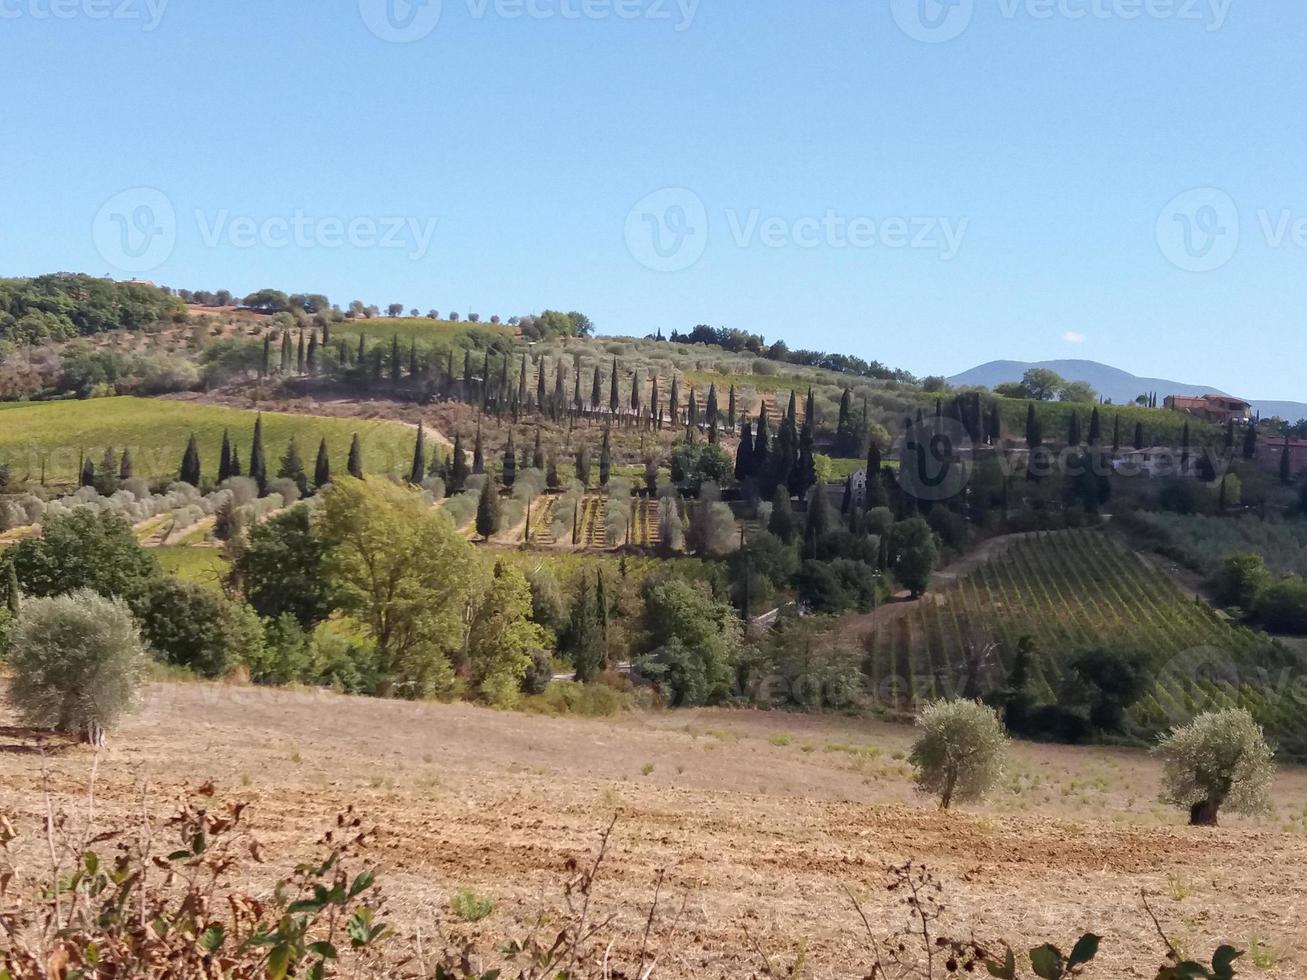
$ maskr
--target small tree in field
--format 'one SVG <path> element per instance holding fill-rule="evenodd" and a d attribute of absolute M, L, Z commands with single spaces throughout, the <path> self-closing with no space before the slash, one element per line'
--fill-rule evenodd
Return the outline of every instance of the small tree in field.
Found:
<path fill-rule="evenodd" d="M 27 724 L 79 736 L 88 744 L 103 746 L 106 732 L 134 707 L 147 663 L 146 651 L 132 616 L 123 601 L 108 599 L 86 589 L 58 597 L 26 599 L 13 630 L 10 662 L 14 673 L 8 698 Z"/>
<path fill-rule="evenodd" d="M 1274 773 L 1273 751 L 1266 742 L 1261 728 L 1247 711 L 1239 708 L 1201 714 L 1187 725 L 1173 730 L 1155 750 L 1163 762 L 1163 802 L 1189 808 L 1191 826 L 1217 826 L 1221 808 L 1242 814 L 1261 814 L 1270 810 L 1269 793 Z"/>
<path fill-rule="evenodd" d="M 916 721 L 920 732 L 908 759 L 914 768 L 918 792 L 939 796 L 941 809 L 948 809 L 954 801 L 973 801 L 983 798 L 1002 776 L 1008 739 L 996 710 L 975 701 L 962 700 L 952 701 L 941 700 L 925 705 Z"/>

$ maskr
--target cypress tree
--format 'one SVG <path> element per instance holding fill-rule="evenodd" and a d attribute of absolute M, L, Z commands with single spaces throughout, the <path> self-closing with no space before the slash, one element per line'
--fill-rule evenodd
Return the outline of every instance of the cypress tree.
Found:
<path fill-rule="evenodd" d="M 499 531 L 501 518 L 499 494 L 493 479 L 487 478 L 483 483 L 478 503 L 475 522 L 476 531 L 486 542 Z"/>
<path fill-rule="evenodd" d="M 679 425 L 679 383 L 677 377 L 673 374 L 669 396 L 669 420 L 674 429 Z"/>
<path fill-rule="evenodd" d="M 772 509 L 767 530 L 788 544 L 793 542 L 797 533 L 792 504 L 787 488 L 782 484 L 778 483 L 773 494 Z"/>
<path fill-rule="evenodd" d="M 632 375 L 630 401 L 630 410 L 633 417 L 638 419 L 641 408 L 641 383 L 642 379 L 639 371 L 635 371 Z"/>
<path fill-rule="evenodd" d="M 866 480 L 864 490 L 864 510 L 870 511 L 874 506 L 878 506 L 878 494 L 874 493 L 874 487 L 881 479 L 881 472 L 883 464 L 882 453 L 874 438 L 870 442 L 866 467 Z"/>
<path fill-rule="evenodd" d="M 265 378 L 271 373 L 271 334 L 265 333 L 263 341 L 263 348 L 260 372 L 260 377 Z"/>
<path fill-rule="evenodd" d="M 545 409 L 547 386 L 546 376 L 547 370 L 547 363 L 546 359 L 542 357 L 538 368 L 536 406 L 538 412 L 543 414 Z"/>
<path fill-rule="evenodd" d="M 85 487 L 93 487 L 95 482 L 95 470 L 93 462 L 90 459 L 83 456 L 80 472 L 80 486 Z"/>
<path fill-rule="evenodd" d="M 593 681 L 601 671 L 603 657 L 602 640 L 597 607 L 588 575 L 582 575 L 572 606 L 569 625 L 564 632 L 561 645 L 570 657 L 575 670 L 575 678 L 578 682 L 587 683 Z"/>
<path fill-rule="evenodd" d="M 831 528 L 831 517 L 829 503 L 824 487 L 818 485 L 812 494 L 810 504 L 807 511 L 805 529 L 805 539 L 815 545 L 817 540 Z"/>
<path fill-rule="evenodd" d="M 1091 413 L 1089 428 L 1089 444 L 1096 447 L 1101 441 L 1101 416 L 1098 408 L 1094 407 Z"/>
<path fill-rule="evenodd" d="M 1226 429 L 1224 447 L 1227 455 L 1231 455 L 1235 447 L 1235 431 L 1233 418 L 1228 420 Z"/>
<path fill-rule="evenodd" d="M 261 412 L 256 418 L 249 464 L 249 475 L 257 482 L 260 495 L 266 492 L 267 484 L 267 468 L 263 445 L 263 430 Z"/>
<path fill-rule="evenodd" d="M 119 474 L 119 479 L 124 481 L 133 478 L 134 474 L 134 465 L 130 447 L 126 447 L 120 459 Z"/>
<path fill-rule="evenodd" d="M 352 439 L 347 461 L 347 470 L 350 476 L 356 479 L 362 479 L 364 475 L 362 449 L 359 435 L 355 432 Z"/>
<path fill-rule="evenodd" d="M 243 475 L 242 470 L 242 465 L 239 458 L 238 447 L 233 443 L 231 454 L 231 476 L 238 477 Z"/>
<path fill-rule="evenodd" d="M 401 363 L 401 350 L 397 334 L 392 336 L 392 341 L 390 357 L 390 379 L 392 383 L 398 383 L 401 379 L 402 370 Z"/>
<path fill-rule="evenodd" d="M 539 428 L 538 424 L 535 430 L 534 443 L 532 455 L 532 468 L 539 470 L 545 469 L 545 455 L 542 446 L 540 426 Z"/>
<path fill-rule="evenodd" d="M 284 331 L 282 337 L 280 359 L 280 372 L 283 376 L 290 374 L 292 365 L 292 352 L 291 339 L 289 331 Z"/>
<path fill-rule="evenodd" d="M 485 467 L 484 454 L 481 429 L 478 423 L 475 436 L 473 458 L 473 467 L 472 471 L 474 475 L 480 475 L 485 473 Z"/>
<path fill-rule="evenodd" d="M 687 406 L 687 428 L 690 430 L 697 430 L 699 421 L 699 412 L 695 389 L 691 385 Z"/>
<path fill-rule="evenodd" d="M 99 493 L 104 496 L 112 496 L 118 489 L 118 461 L 113 449 L 109 446 L 103 455 L 96 486 Z"/>
<path fill-rule="evenodd" d="M 739 444 L 737 450 L 734 473 L 737 482 L 741 482 L 752 476 L 753 470 L 753 438 L 751 424 L 747 419 L 744 423 Z"/>
<path fill-rule="evenodd" d="M 795 425 L 797 430 L 797 405 L 796 392 L 792 389 L 790 396 L 785 418 L 790 423 Z"/>
<path fill-rule="evenodd" d="M 658 378 L 656 373 L 651 381 L 650 410 L 650 418 L 655 428 L 661 428 L 660 404 Z"/>
<path fill-rule="evenodd" d="M 618 378 L 619 368 L 617 359 L 614 357 L 612 364 L 612 369 L 610 381 L 610 385 L 609 406 L 611 415 L 616 416 L 620 406 L 618 386 Z"/>
<path fill-rule="evenodd" d="M 355 363 L 361 368 L 364 364 L 366 356 L 365 342 L 365 338 L 362 332 L 360 332 L 355 358 Z"/>
<path fill-rule="evenodd" d="M 228 428 L 224 430 L 220 454 L 218 474 L 218 481 L 220 485 L 232 476 L 231 467 L 231 448 Z"/>
<path fill-rule="evenodd" d="M 452 496 L 463 491 L 469 475 L 469 470 L 461 432 L 458 432 L 455 437 L 449 478 L 447 490 L 447 496 Z"/>
<path fill-rule="evenodd" d="M 315 464 L 314 483 L 315 487 L 320 490 L 331 482 L 330 462 L 326 439 L 321 439 Z"/>
<path fill-rule="evenodd" d="M 21 591 L 13 561 L 6 563 L 6 605 L 12 618 L 16 619 L 19 615 L 21 610 Z"/>
<path fill-rule="evenodd" d="M 710 430 L 714 428 L 718 420 L 719 409 L 718 400 L 715 383 L 711 383 L 705 407 L 705 420 L 709 426 Z"/>
<path fill-rule="evenodd" d="M 425 477 L 427 463 L 426 458 L 424 425 L 420 421 L 418 429 L 415 447 L 409 478 L 410 485 L 420 485 Z"/>
<path fill-rule="evenodd" d="M 1144 450 L 1146 443 L 1146 438 L 1142 422 L 1137 421 L 1135 426 L 1133 443 L 1135 450 Z"/>
<path fill-rule="evenodd" d="M 1281 483 L 1288 486 L 1292 481 L 1292 467 L 1289 436 L 1286 435 L 1281 455 L 1279 469 L 1279 478 Z"/>
<path fill-rule="evenodd" d="M 583 415 L 584 407 L 581 390 L 581 370 L 579 364 L 576 369 L 574 380 L 574 388 L 572 400 L 572 406 L 573 412 L 576 417 Z"/>
<path fill-rule="evenodd" d="M 590 404 L 592 412 L 597 412 L 599 407 L 601 395 L 601 378 L 600 369 L 597 364 L 594 369 L 591 391 Z"/>
<path fill-rule="evenodd" d="M 304 332 L 301 328 L 298 337 L 298 343 L 296 359 L 297 370 L 297 374 L 302 375 L 306 372 L 306 362 L 307 358 L 306 351 L 306 344 Z"/>
<path fill-rule="evenodd" d="M 576 478 L 585 487 L 589 487 L 590 473 L 590 456 L 588 446 L 582 444 L 576 453 L 575 467 L 576 473 Z"/>
<path fill-rule="evenodd" d="M 1068 445 L 1072 447 L 1079 446 L 1082 440 L 1081 425 L 1077 411 L 1072 410 L 1070 417 L 1068 435 L 1067 439 Z"/>
<path fill-rule="evenodd" d="M 518 388 L 517 401 L 519 406 L 525 406 L 528 399 L 528 385 L 527 356 L 524 354 L 522 358 L 520 372 Z"/>
<path fill-rule="evenodd" d="M 728 405 L 727 426 L 730 431 L 734 432 L 737 424 L 737 410 L 736 391 L 733 384 L 729 388 Z"/>
<path fill-rule="evenodd" d="M 510 428 L 508 442 L 502 458 L 502 482 L 505 488 L 511 489 L 515 483 L 517 463 L 514 434 Z"/>
<path fill-rule="evenodd" d="M 752 475 L 759 477 L 765 477 L 770 455 L 770 440 L 768 429 L 767 409 L 765 401 L 759 412 L 751 463 L 752 467 Z"/>
<path fill-rule="evenodd" d="M 549 490 L 558 490 L 561 486 L 561 480 L 557 468 L 557 463 L 555 458 L 551 453 L 547 461 L 546 470 L 546 484 Z"/>
<path fill-rule="evenodd" d="M 196 437 L 193 432 L 189 438 L 180 469 L 179 478 L 181 482 L 187 483 L 196 488 L 200 487 L 201 477 L 201 467 Z"/>
<path fill-rule="evenodd" d="M 1251 420 L 1246 427 L 1242 453 L 1245 460 L 1251 460 L 1255 459 L 1257 450 L 1257 424 Z"/>
<path fill-rule="evenodd" d="M 601 568 L 596 571 L 596 598 L 595 602 L 599 631 L 600 644 L 603 654 L 602 664 L 607 664 L 609 652 L 609 606 L 606 593 L 605 580 Z"/>
<path fill-rule="evenodd" d="M 1033 450 L 1042 445 L 1042 431 L 1037 411 L 1033 403 L 1028 403 L 1026 426 L 1026 440 L 1028 449 Z"/>
<path fill-rule="evenodd" d="M 473 371 L 471 363 L 471 350 L 465 351 L 463 368 L 462 391 L 461 397 L 463 401 L 470 402 L 472 398 L 473 386 Z"/>
<path fill-rule="evenodd" d="M 565 399 L 565 392 L 566 372 L 565 365 L 560 363 L 556 374 L 553 407 L 555 417 L 561 412 L 565 411 L 566 404 Z"/>
<path fill-rule="evenodd" d="M 286 451 L 280 461 L 278 473 L 279 478 L 289 480 L 295 484 L 303 495 L 308 493 L 308 480 L 298 446 L 296 437 L 292 435 Z"/>
<path fill-rule="evenodd" d="M 609 482 L 611 467 L 610 428 L 606 427 L 604 432 L 600 455 L 599 468 L 599 475 L 600 485 L 606 487 Z"/>

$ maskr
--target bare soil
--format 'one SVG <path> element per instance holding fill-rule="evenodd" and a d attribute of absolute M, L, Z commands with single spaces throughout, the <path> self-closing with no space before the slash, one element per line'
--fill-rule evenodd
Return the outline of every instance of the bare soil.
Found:
<path fill-rule="evenodd" d="M 1274 818 L 1227 818 L 1219 830 L 1190 830 L 1180 812 L 1157 805 L 1158 767 L 1145 752 L 1016 744 L 1008 780 L 991 802 L 942 813 L 914 794 L 905 760 L 911 729 L 850 718 L 718 710 L 628 714 L 613 720 L 554 719 L 454 705 L 394 703 L 316 693 L 191 684 L 151 685 L 145 707 L 114 738 L 97 766 L 96 803 L 100 821 L 134 820 L 143 784 L 160 816 L 183 790 L 212 778 L 221 797 L 249 800 L 265 851 L 284 866 L 301 857 L 338 811 L 352 804 L 379 829 L 374 844 L 393 918 L 405 938 L 441 927 L 481 939 L 488 950 L 526 933 L 540 912 L 558 912 L 567 861 L 590 856 L 611 816 L 619 817 L 593 902 L 617 917 L 615 953 L 636 949 L 659 868 L 668 872 L 663 929 L 686 891 L 689 896 L 676 944 L 658 977 L 747 977 L 765 974 L 755 942 L 780 971 L 802 952 L 809 977 L 864 977 L 870 969 L 862 929 L 844 888 L 858 894 L 877 933 L 904 926 L 904 910 L 882 886 L 884 866 L 911 858 L 926 862 L 943 882 L 948 909 L 941 924 L 955 935 L 1009 940 L 1022 949 L 1049 940 L 1065 948 L 1086 929 L 1105 937 L 1095 977 L 1152 976 L 1165 951 L 1139 900 L 1146 889 L 1169 937 L 1189 953 L 1208 955 L 1221 942 L 1264 944 L 1270 977 L 1306 977 L 1307 772 L 1286 768 L 1278 777 Z M 80 811 L 94 755 L 79 746 L 36 754 L 30 731 L 0 726 L 0 810 L 13 814 L 28 847 L 39 852 L 43 757 L 58 804 Z M 452 921 L 448 897 L 465 886 L 495 898 L 495 911 L 475 926 Z M 1247 959 L 1239 975 L 1264 975 Z"/>

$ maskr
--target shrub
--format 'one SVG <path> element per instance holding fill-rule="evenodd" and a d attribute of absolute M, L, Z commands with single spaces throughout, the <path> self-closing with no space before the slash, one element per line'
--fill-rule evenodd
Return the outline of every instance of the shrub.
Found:
<path fill-rule="evenodd" d="M 1189 808 L 1191 825 L 1216 827 L 1222 807 L 1243 815 L 1264 813 L 1270 810 L 1269 793 L 1274 773 L 1273 752 L 1266 742 L 1261 728 L 1247 711 L 1240 708 L 1202 714 L 1187 725 L 1173 730 L 1155 750 L 1163 761 L 1163 802 Z"/>
<path fill-rule="evenodd" d="M 24 593 L 31 596 L 50 597 L 84 589 L 133 602 L 140 599 L 161 573 L 155 559 L 138 544 L 128 523 L 118 516 L 79 510 L 68 515 L 57 517 L 45 523 L 41 536 L 24 539 L 12 549 L 12 563 Z"/>
<path fill-rule="evenodd" d="M 450 910 L 460 920 L 471 923 L 480 921 L 490 915 L 495 906 L 494 900 L 488 896 L 480 895 L 470 888 L 464 888 L 457 892 L 450 900 Z"/>
<path fill-rule="evenodd" d="M 950 701 L 941 700 L 925 705 L 916 719 L 920 732 L 908 759 L 914 768 L 918 791 L 939 796 L 941 809 L 948 809 L 955 800 L 970 801 L 981 799 L 1002 778 L 1008 739 L 997 713 L 979 702 L 962 700 Z"/>
<path fill-rule="evenodd" d="M 1225 605 L 1236 606 L 1245 611 L 1252 611 L 1259 595 L 1272 584 L 1272 576 L 1263 557 L 1254 553 L 1235 554 L 1224 561 L 1213 582 L 1219 599 Z"/>
<path fill-rule="evenodd" d="M 1271 631 L 1298 635 L 1307 634 L 1307 581 L 1297 576 L 1288 578 L 1268 587 L 1259 596 L 1255 605 L 1256 617 Z"/>
<path fill-rule="evenodd" d="M 155 583 L 143 602 L 139 618 L 144 638 L 166 663 L 191 669 L 203 677 L 216 678 L 224 675 L 261 642 L 258 618 L 250 611 L 237 606 L 202 585 L 171 580 Z"/>
<path fill-rule="evenodd" d="M 895 524 L 890 530 L 889 543 L 891 566 L 897 579 L 916 596 L 921 595 L 926 589 L 939 559 L 939 552 L 935 537 L 929 525 L 920 518 L 913 518 Z"/>
<path fill-rule="evenodd" d="M 553 716 L 562 715 L 575 715 L 583 717 L 606 717 L 618 714 L 626 704 L 622 693 L 601 684 L 585 684 L 572 681 L 550 681 L 542 695 L 524 698 L 519 704 L 521 708 L 535 713 Z"/>
<path fill-rule="evenodd" d="M 107 599 L 90 590 L 80 590 L 68 596 L 26 599 L 12 633 L 12 681 L 9 692 L 11 703 L 27 724 L 77 735 L 90 744 L 103 745 L 105 733 L 135 706 L 148 661 L 145 648 L 129 610 L 121 600 Z"/>

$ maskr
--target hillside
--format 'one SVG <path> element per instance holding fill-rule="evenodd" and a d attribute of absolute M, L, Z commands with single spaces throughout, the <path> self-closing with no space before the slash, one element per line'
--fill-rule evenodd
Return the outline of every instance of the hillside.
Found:
<path fill-rule="evenodd" d="M 1197 395 L 1209 393 L 1232 394 L 1211 386 L 1189 384 L 1163 379 L 1137 376 L 1121 369 L 1090 360 L 1066 359 L 1035 362 L 996 360 L 965 371 L 946 380 L 954 386 L 982 386 L 990 388 L 1005 382 L 1019 381 L 1025 372 L 1033 368 L 1046 368 L 1054 371 L 1069 381 L 1083 381 L 1088 383 L 1102 396 L 1118 404 L 1132 403 L 1137 396 L 1146 392 L 1157 392 L 1159 400 L 1169 395 Z M 1235 392 L 1237 396 L 1251 401 L 1255 409 L 1265 418 L 1278 417 L 1291 421 L 1307 416 L 1307 403 L 1252 399 L 1247 393 Z"/>

